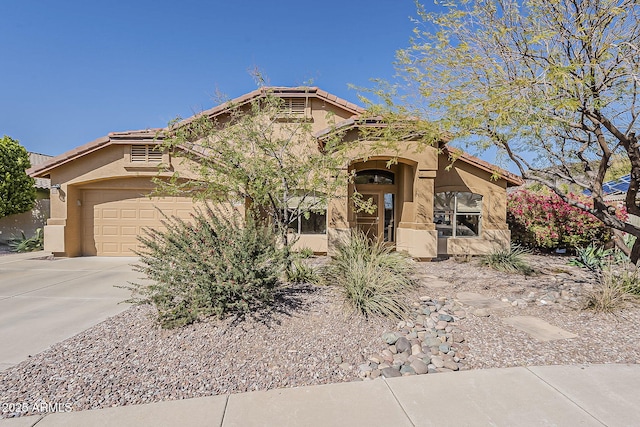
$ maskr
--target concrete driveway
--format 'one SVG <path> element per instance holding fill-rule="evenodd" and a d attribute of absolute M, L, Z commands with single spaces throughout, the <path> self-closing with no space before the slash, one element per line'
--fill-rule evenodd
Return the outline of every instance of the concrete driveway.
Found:
<path fill-rule="evenodd" d="M 127 309 L 129 305 L 121 302 L 130 297 L 130 292 L 113 285 L 124 285 L 139 278 L 140 274 L 132 271 L 132 265 L 138 258 L 115 258 L 97 257 L 42 259 L 47 253 L 36 253 L 4 255 L 0 257 L 0 370 L 6 369 L 51 346 Z"/>

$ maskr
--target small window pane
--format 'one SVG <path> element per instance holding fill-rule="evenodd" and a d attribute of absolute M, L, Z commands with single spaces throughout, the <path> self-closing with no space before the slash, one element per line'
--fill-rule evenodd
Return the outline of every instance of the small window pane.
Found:
<path fill-rule="evenodd" d="M 479 235 L 479 215 L 470 215 L 458 214 L 456 217 L 456 236 L 463 237 L 475 237 Z"/>
<path fill-rule="evenodd" d="M 480 213 L 482 210 L 482 196 L 478 194 L 468 193 L 457 193 L 457 212 L 469 212 Z"/>
<path fill-rule="evenodd" d="M 434 210 L 449 210 L 453 211 L 455 204 L 455 194 L 457 193 L 451 192 L 443 192 L 439 193 L 436 193 L 434 201 Z"/>
<path fill-rule="evenodd" d="M 452 225 L 453 212 L 436 211 L 434 217 L 434 221 L 436 225 L 436 229 L 438 232 L 438 237 L 453 237 L 453 223 Z"/>
<path fill-rule="evenodd" d="M 326 234 L 326 212 L 310 212 L 308 220 L 305 216 L 300 216 L 300 226 L 301 234 Z"/>

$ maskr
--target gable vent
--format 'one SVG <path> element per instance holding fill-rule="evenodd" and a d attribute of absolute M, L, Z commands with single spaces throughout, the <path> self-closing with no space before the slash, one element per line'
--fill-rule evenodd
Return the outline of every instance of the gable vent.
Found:
<path fill-rule="evenodd" d="M 298 115 L 304 115 L 306 111 L 307 103 L 307 98 L 283 98 L 283 112 L 287 114 Z"/>
<path fill-rule="evenodd" d="M 134 163 L 158 163 L 162 162 L 162 151 L 154 146 L 150 145 L 131 145 L 131 162 Z"/>

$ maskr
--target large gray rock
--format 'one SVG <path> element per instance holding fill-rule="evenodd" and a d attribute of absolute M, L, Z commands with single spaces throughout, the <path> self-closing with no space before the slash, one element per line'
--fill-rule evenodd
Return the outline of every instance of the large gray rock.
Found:
<path fill-rule="evenodd" d="M 414 360 L 411 364 L 410 366 L 414 369 L 415 373 L 420 375 L 422 374 L 426 374 L 428 371 L 428 367 L 426 363 L 425 363 L 421 360 Z"/>
<path fill-rule="evenodd" d="M 406 352 L 411 350 L 411 343 L 405 337 L 401 337 L 399 338 L 398 338 L 395 344 L 398 353 L 401 353 Z"/>
<path fill-rule="evenodd" d="M 383 377 L 388 378 L 399 377 L 403 376 L 402 375 L 399 370 L 396 369 L 392 367 L 388 367 L 390 368 L 383 368 L 381 372 Z"/>

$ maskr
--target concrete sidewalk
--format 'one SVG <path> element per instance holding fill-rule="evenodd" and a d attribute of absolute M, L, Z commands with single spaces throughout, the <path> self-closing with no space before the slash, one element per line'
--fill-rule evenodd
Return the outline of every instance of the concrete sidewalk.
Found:
<path fill-rule="evenodd" d="M 567 426 L 640 426 L 640 365 L 591 365 L 587 366 L 554 366 L 481 370 L 434 374 L 368 381 L 284 389 L 200 398 L 77 412 L 55 413 L 11 419 L 0 420 L 0 427 L 109 426 L 424 426 L 535 426 L 544 425 Z"/>

